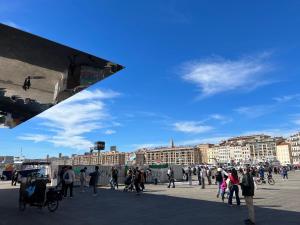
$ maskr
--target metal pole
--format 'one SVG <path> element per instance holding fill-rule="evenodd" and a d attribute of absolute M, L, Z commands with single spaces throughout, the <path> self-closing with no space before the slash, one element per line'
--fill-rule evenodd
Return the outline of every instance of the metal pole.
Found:
<path fill-rule="evenodd" d="M 98 166 L 100 163 L 100 150 L 98 150 Z"/>

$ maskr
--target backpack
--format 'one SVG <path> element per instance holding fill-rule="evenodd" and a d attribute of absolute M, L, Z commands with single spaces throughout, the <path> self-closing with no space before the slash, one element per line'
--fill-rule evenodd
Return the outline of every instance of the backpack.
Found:
<path fill-rule="evenodd" d="M 219 171 L 216 175 L 216 181 L 221 182 L 223 181 L 223 178 L 221 173 Z"/>
<path fill-rule="evenodd" d="M 64 182 L 68 184 L 71 183 L 70 176 L 68 172 L 67 171 L 64 175 L 63 180 L 66 181 Z"/>

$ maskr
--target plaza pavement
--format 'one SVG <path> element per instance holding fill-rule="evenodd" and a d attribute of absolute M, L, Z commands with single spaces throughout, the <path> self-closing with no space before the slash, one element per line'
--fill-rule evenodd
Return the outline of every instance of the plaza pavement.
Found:
<path fill-rule="evenodd" d="M 71 199 L 68 198 L 63 200 L 59 208 L 55 213 L 51 213 L 45 208 L 41 210 L 37 208 L 27 208 L 25 212 L 19 212 L 17 207 L 18 193 L 18 189 L 13 189 L 6 183 L 0 183 L 0 225 L 13 225 L 17 224 L 26 225 L 30 225 L 34 224 L 41 225 L 112 225 L 116 224 L 121 225 L 186 225 L 190 224 L 209 225 L 243 225 L 243 220 L 247 217 L 247 213 L 243 198 L 241 207 L 234 206 L 230 207 L 220 201 L 222 200 L 216 198 L 216 185 L 206 186 L 206 189 L 202 189 L 198 186 L 195 180 L 193 186 L 190 186 L 186 183 L 176 183 L 176 188 L 167 189 L 165 184 L 159 185 L 146 185 L 147 191 L 139 196 L 134 193 L 124 193 L 121 191 L 114 191 L 107 188 L 99 188 L 99 194 L 96 198 L 92 196 L 91 191 L 80 194 L 78 188 L 75 189 L 75 196 Z M 258 225 L 296 225 L 300 224 L 300 171 L 294 172 L 290 172 L 288 181 L 283 181 L 279 176 L 275 176 L 276 181 L 276 185 L 272 186 L 268 184 L 261 185 L 256 192 L 255 201 L 256 216 Z"/>

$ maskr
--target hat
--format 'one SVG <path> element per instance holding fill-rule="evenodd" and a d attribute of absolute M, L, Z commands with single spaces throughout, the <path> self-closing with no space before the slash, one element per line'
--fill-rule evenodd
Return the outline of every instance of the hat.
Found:
<path fill-rule="evenodd" d="M 220 168 L 218 168 L 217 171 L 220 172 L 223 170 Z"/>

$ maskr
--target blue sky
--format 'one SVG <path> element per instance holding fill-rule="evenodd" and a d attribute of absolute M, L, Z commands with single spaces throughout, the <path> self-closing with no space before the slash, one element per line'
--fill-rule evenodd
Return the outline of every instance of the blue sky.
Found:
<path fill-rule="evenodd" d="M 177 145 L 205 143 L 215 143 L 222 139 L 238 135 L 261 133 L 286 136 L 300 130 L 300 97 L 299 82 L 300 30 L 300 1 L 158 1 L 117 1 L 113 0 L 85 1 L 76 0 L 48 1 L 44 0 L 10 1 L 0 0 L 0 21 L 38 35 L 115 62 L 125 66 L 124 70 L 93 86 L 86 91 L 55 107 L 35 118 L 13 129 L 0 129 L 0 155 L 18 155 L 21 148 L 27 157 L 43 157 L 47 154 L 56 155 L 60 152 L 67 155 L 74 153 L 84 153 L 93 142 L 100 140 L 106 141 L 107 148 L 111 145 L 117 145 L 119 151 L 132 151 L 143 146 L 156 146 L 167 145 L 172 137 Z"/>

